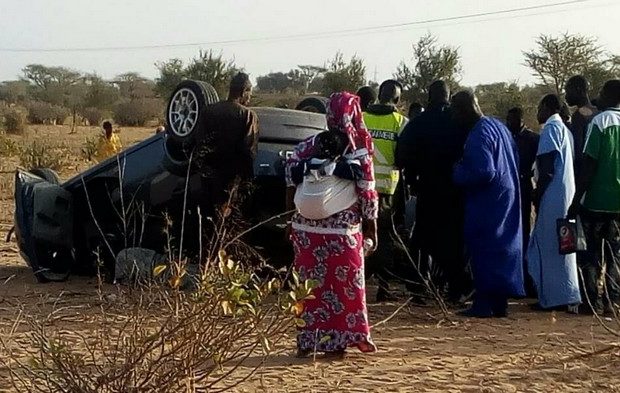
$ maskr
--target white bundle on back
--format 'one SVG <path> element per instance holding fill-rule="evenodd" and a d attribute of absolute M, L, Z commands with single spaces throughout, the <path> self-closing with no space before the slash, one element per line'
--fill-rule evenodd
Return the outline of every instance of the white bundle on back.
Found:
<path fill-rule="evenodd" d="M 357 202 L 357 195 L 354 181 L 339 178 L 333 175 L 336 163 L 329 160 L 312 159 L 309 164 L 317 169 L 309 169 L 304 177 L 303 182 L 297 187 L 294 199 L 295 204 L 300 214 L 305 218 L 315 220 L 324 219 L 349 208 Z"/>

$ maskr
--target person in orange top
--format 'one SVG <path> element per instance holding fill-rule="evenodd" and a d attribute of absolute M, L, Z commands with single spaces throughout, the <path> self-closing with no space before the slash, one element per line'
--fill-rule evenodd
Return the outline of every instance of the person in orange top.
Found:
<path fill-rule="evenodd" d="M 119 136 L 113 132 L 112 122 L 108 121 L 105 121 L 102 126 L 104 133 L 101 135 L 97 145 L 97 148 L 95 156 L 95 160 L 99 162 L 104 160 L 119 153 L 122 149 L 122 145 Z"/>

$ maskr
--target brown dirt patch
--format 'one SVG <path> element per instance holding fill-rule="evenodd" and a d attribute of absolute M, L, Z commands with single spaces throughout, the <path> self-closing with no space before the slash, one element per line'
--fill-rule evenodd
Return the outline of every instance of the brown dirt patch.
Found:
<path fill-rule="evenodd" d="M 441 321 L 433 308 L 407 308 L 389 322 L 374 329 L 372 333 L 380 352 L 373 354 L 350 353 L 343 360 L 301 359 L 294 358 L 294 330 L 286 341 L 278 344 L 278 353 L 268 358 L 255 376 L 235 390 L 241 392 L 397 392 L 620 392 L 620 350 L 594 355 L 589 354 L 612 345 L 620 345 L 620 341 L 606 333 L 592 317 L 532 312 L 522 302 L 511 305 L 512 316 L 504 320 L 470 320 L 454 317 L 450 323 Z M 26 312 L 44 315 L 54 307 L 62 306 L 77 318 L 68 318 L 67 329 L 89 331 L 88 315 L 91 306 L 99 303 L 95 279 L 73 278 L 62 284 L 37 284 L 29 270 L 20 259 L 15 244 L 1 242 L 0 247 L 0 332 L 11 326 L 21 306 Z M 87 135 L 94 134 L 95 128 L 81 127 L 76 134 L 69 135 L 67 127 L 33 127 L 26 137 L 12 137 L 20 143 L 29 138 L 39 138 L 50 143 L 62 142 L 73 156 L 67 167 L 60 171 L 61 177 L 67 178 L 91 165 L 80 159 L 79 151 Z M 15 157 L 0 159 L 0 238 L 4 238 L 11 225 L 13 210 L 12 172 L 17 162 Z M 371 322 L 375 323 L 388 317 L 399 304 L 378 305 L 371 304 L 369 308 Z M 149 129 L 124 129 L 121 135 L 125 146 L 143 139 L 153 132 Z M 0 392 L 12 390 L 5 370 L 0 369 Z M 256 366 L 262 359 L 255 358 L 248 361 L 245 367 Z M 105 286 L 104 292 L 116 291 L 112 286 Z M 22 340 L 24 332 L 19 332 L 16 338 Z"/>

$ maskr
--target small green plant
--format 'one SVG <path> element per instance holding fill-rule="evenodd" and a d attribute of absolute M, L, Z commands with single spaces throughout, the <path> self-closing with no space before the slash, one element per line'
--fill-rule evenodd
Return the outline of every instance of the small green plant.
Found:
<path fill-rule="evenodd" d="M 90 161 L 92 161 L 95 156 L 97 152 L 98 142 L 98 138 L 94 137 L 96 138 L 87 138 L 81 150 L 83 156 L 85 160 Z"/>
<path fill-rule="evenodd" d="M 139 291 L 138 296 L 124 293 L 110 305 L 102 307 L 92 324 L 93 339 L 80 342 L 84 349 L 71 343 L 80 333 L 71 333 L 56 314 L 48 321 L 28 319 L 31 329 L 29 334 L 30 344 L 37 348 L 37 353 L 27 361 L 16 356 L 13 345 L 0 337 L 0 342 L 14 364 L 9 370 L 19 391 L 31 385 L 30 392 L 69 391 L 106 393 L 147 391 L 162 392 L 188 392 L 221 391 L 233 388 L 256 371 L 252 366 L 241 372 L 240 365 L 252 356 L 266 356 L 273 352 L 276 343 L 284 339 L 294 326 L 303 326 L 303 320 L 299 316 L 303 310 L 303 301 L 312 298 L 313 281 L 302 281 L 294 272 L 286 283 L 287 291 L 283 290 L 285 281 L 277 278 L 261 279 L 248 267 L 220 251 L 217 257 L 206 265 L 197 276 L 195 288 L 192 292 L 181 291 L 182 283 L 191 273 L 183 261 L 153 267 L 153 275 L 159 283 Z M 119 314 L 124 316 L 119 324 Z"/>
<path fill-rule="evenodd" d="M 60 169 L 62 166 L 62 158 L 58 151 L 42 144 L 34 140 L 32 143 L 25 147 L 19 152 L 20 157 L 20 165 L 28 169 L 39 168 L 50 168 L 56 170 Z"/>
<path fill-rule="evenodd" d="M 2 135 L 0 135 L 0 156 L 6 157 L 11 156 L 18 155 L 20 151 L 18 144 L 14 141 Z"/>

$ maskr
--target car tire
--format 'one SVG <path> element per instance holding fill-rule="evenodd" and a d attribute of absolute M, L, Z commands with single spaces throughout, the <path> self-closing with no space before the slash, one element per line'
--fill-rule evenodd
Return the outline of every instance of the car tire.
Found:
<path fill-rule="evenodd" d="M 298 104 L 295 109 L 303 111 L 310 112 L 325 114 L 327 111 L 327 103 L 328 99 L 324 97 L 307 97 Z"/>
<path fill-rule="evenodd" d="M 60 179 L 58 175 L 54 170 L 47 168 L 35 168 L 30 171 L 30 172 L 35 175 L 43 179 L 48 182 L 56 185 L 60 185 L 61 183 Z"/>
<path fill-rule="evenodd" d="M 169 136 L 174 142 L 179 143 L 185 146 L 191 145 L 195 140 L 197 136 L 203 133 L 205 111 L 207 106 L 215 103 L 219 101 L 218 95 L 215 89 L 209 84 L 205 82 L 192 80 L 186 80 L 177 85 L 168 102 L 166 112 L 167 132 Z"/>

